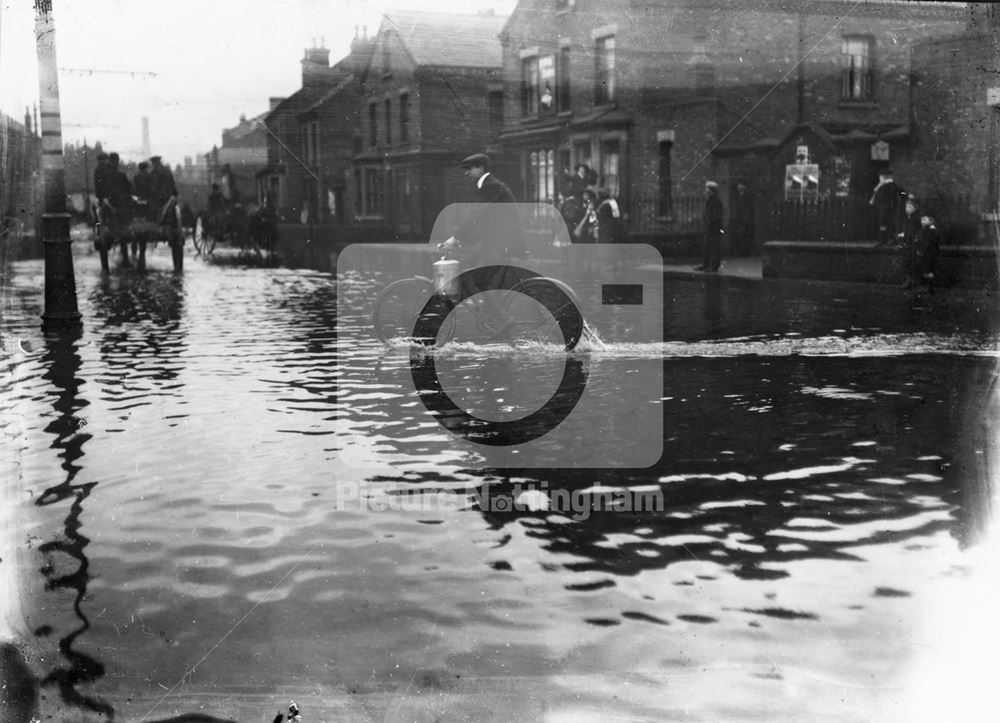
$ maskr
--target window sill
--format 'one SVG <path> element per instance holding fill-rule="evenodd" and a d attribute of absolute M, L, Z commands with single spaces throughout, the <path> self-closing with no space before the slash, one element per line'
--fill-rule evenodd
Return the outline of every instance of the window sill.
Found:
<path fill-rule="evenodd" d="M 838 103 L 838 107 L 844 109 L 849 109 L 870 110 L 878 108 L 878 102 L 871 100 L 857 100 L 841 99 Z"/>
<path fill-rule="evenodd" d="M 557 116 L 558 117 L 570 117 L 574 114 L 572 110 L 562 110 L 564 111 L 560 111 L 556 114 Z"/>

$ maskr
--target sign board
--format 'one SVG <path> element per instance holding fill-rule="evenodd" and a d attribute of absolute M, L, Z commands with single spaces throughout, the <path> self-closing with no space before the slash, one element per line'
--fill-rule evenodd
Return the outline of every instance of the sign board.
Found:
<path fill-rule="evenodd" d="M 987 89 L 987 105 L 994 107 L 1000 107 L 1000 87 L 991 87 Z"/>
<path fill-rule="evenodd" d="M 817 200 L 819 192 L 819 164 L 790 164 L 786 166 L 785 185 L 785 200 Z"/>
<path fill-rule="evenodd" d="M 890 151 L 889 143 L 885 141 L 878 141 L 871 146 L 871 159 L 878 161 L 889 161 L 889 149 Z"/>

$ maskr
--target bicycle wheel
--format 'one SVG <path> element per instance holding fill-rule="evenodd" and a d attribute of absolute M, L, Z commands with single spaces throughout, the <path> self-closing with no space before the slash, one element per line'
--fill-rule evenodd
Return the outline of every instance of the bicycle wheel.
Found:
<path fill-rule="evenodd" d="M 559 280 L 543 277 L 526 279 L 505 295 L 502 303 L 508 322 L 503 334 L 515 341 L 524 341 L 565 346 L 565 350 L 573 350 L 584 333 L 584 322 L 573 290 Z"/>
<path fill-rule="evenodd" d="M 375 333 L 381 341 L 387 342 L 397 339 L 411 338 L 416 323 L 424 306 L 434 293 L 433 283 L 428 279 L 416 277 L 396 281 L 388 285 L 378 296 L 373 306 L 372 321 Z M 436 345 L 443 345 L 452 338 L 455 328 L 454 314 L 449 314 L 443 321 L 437 336 Z"/>

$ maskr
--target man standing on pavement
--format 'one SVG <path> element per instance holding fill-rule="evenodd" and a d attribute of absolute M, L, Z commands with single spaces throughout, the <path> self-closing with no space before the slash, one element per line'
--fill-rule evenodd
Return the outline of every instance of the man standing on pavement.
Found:
<path fill-rule="evenodd" d="M 703 215 L 705 239 L 703 257 L 703 263 L 694 269 L 709 272 L 718 272 L 721 262 L 721 238 L 723 230 L 724 207 L 718 195 L 718 184 L 713 181 L 707 181 L 705 185 L 705 203 Z"/>
<path fill-rule="evenodd" d="M 875 209 L 879 228 L 878 235 L 878 246 L 884 246 L 894 241 L 901 229 L 903 218 L 905 203 L 908 194 L 894 181 L 892 170 L 887 168 L 879 173 L 879 181 L 874 190 L 869 203 Z"/>
<path fill-rule="evenodd" d="M 730 218 L 730 224 L 733 248 L 733 255 L 737 257 L 747 257 L 752 255 L 754 250 L 754 214 L 753 199 L 748 190 L 747 184 L 741 180 L 737 182 L 735 197 L 732 203 Z"/>

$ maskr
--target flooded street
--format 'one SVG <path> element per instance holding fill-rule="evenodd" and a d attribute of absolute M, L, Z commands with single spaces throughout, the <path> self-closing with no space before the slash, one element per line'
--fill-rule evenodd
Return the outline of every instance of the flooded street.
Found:
<path fill-rule="evenodd" d="M 584 345 L 572 354 L 589 364 L 590 424 L 610 446 L 629 444 L 609 413 L 623 376 L 652 365 L 662 372 L 663 455 L 647 469 L 470 470 L 446 430 L 420 410 L 402 433 L 386 431 L 406 386 L 391 380 L 408 374 L 409 349 L 381 344 L 364 328 L 371 302 L 385 281 L 375 274 L 359 292 L 355 319 L 338 318 L 336 275 L 320 271 L 207 263 L 188 257 L 183 275 L 169 273 L 169 250 L 159 248 L 146 275 L 121 270 L 102 277 L 94 254 L 75 258 L 83 334 L 77 339 L 46 338 L 40 333 L 42 261 L 17 261 L 3 282 L 3 476 L 17 535 L 22 636 L 36 652 L 30 663 L 44 672 L 42 711 L 60 720 L 152 721 L 197 712 L 238 721 L 269 721 L 293 699 L 308 720 L 903 720 L 912 704 L 911 677 L 927 622 L 954 612 L 933 608 L 925 592 L 965 573 L 964 550 L 981 538 L 990 493 L 982 466 L 983 409 L 997 363 L 996 298 L 955 289 L 915 305 L 897 288 L 665 277 L 663 343 Z M 624 511 L 589 504 L 609 488 L 656 492 L 660 508 Z M 465 346 L 445 360 L 455 380 L 497 360 L 497 350 Z M 526 380 L 552 374 L 551 353 L 499 353 Z M 560 494 L 588 500 L 585 515 L 555 509 Z M 344 463 L 360 450 L 370 470 Z"/>

